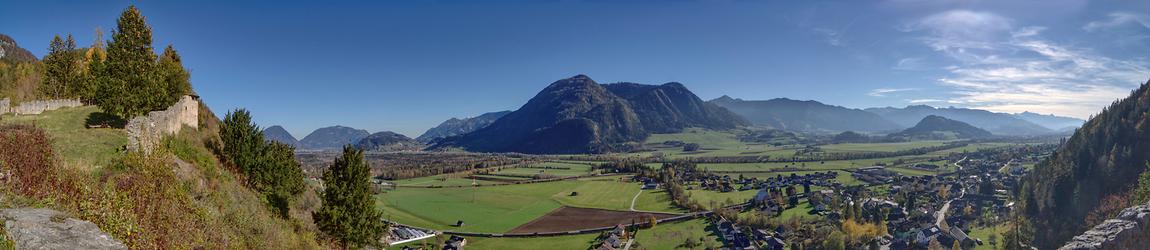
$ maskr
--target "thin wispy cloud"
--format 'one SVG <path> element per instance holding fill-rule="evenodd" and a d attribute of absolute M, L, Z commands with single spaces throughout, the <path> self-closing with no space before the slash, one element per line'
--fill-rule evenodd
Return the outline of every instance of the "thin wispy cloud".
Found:
<path fill-rule="evenodd" d="M 952 90 L 946 101 L 999 112 L 1018 112 L 1027 111 L 1083 117 L 1093 114 L 1112 101 L 1123 96 L 1150 77 L 1150 64 L 1144 61 L 1116 59 L 1098 54 L 1089 49 L 1060 44 L 1043 38 L 1041 33 L 1047 28 L 1034 26 L 1015 27 L 1015 21 L 993 13 L 964 10 L 952 10 L 927 17 L 906 26 L 903 31 L 923 34 L 919 38 L 925 45 L 955 61 L 955 65 L 945 68 L 948 73 L 935 82 Z M 1086 26 L 1100 28 L 1115 22 L 1106 22 Z M 919 104 L 934 100 L 920 99 Z"/>
<path fill-rule="evenodd" d="M 1143 15 L 1126 12 L 1115 12 L 1108 15 L 1108 19 L 1090 22 L 1083 27 L 1084 30 L 1090 31 L 1094 31 L 1116 27 L 1129 24 L 1137 24 L 1146 29 L 1150 29 L 1150 18 Z"/>
<path fill-rule="evenodd" d="M 895 65 L 892 69 L 899 70 L 920 70 L 925 69 L 924 58 L 920 57 L 911 57 L 907 58 L 903 58 L 897 61 Z"/>
<path fill-rule="evenodd" d="M 946 100 L 936 99 L 909 99 L 911 100 L 907 100 L 907 102 L 914 104 L 931 103 L 942 103 L 946 102 Z"/>
<path fill-rule="evenodd" d="M 869 96 L 878 97 L 884 97 L 889 94 L 899 92 L 918 90 L 914 88 L 879 88 L 873 90 L 868 93 Z"/>

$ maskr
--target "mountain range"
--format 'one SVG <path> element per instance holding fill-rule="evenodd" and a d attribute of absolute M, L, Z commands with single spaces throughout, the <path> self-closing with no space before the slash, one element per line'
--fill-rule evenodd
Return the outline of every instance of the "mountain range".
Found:
<path fill-rule="evenodd" d="M 871 132 L 896 131 L 901 128 L 906 127 L 887 120 L 873 113 L 861 110 L 829 105 L 816 101 L 803 101 L 781 98 L 762 101 L 749 101 L 741 99 L 736 99 L 725 95 L 709 102 L 725 108 L 746 118 L 756 125 L 774 127 L 772 128 L 796 131 L 820 132 L 860 131 Z"/>
<path fill-rule="evenodd" d="M 675 132 L 687 127 L 698 127 L 714 129 L 727 129 L 750 124 L 744 120 L 720 107 L 704 102 L 679 83 L 670 83 L 656 86 L 628 83 L 601 85 L 585 75 L 579 75 L 556 81 L 541 91 L 520 108 L 495 121 L 491 125 L 467 134 L 445 138 L 432 148 L 457 147 L 480 152 L 554 153 L 565 154 L 610 152 L 625 151 L 635 146 L 653 132 Z"/>
<path fill-rule="evenodd" d="M 409 151 L 422 149 L 423 144 L 415 140 L 404 135 L 389 131 L 384 131 L 375 133 L 361 139 L 355 143 L 355 146 L 360 149 L 370 151 L 384 151 L 388 152 L 393 151 Z"/>
<path fill-rule="evenodd" d="M 933 140 L 958 139 L 983 138 L 992 136 L 992 133 L 963 122 L 950 119 L 940 116 L 928 115 L 912 127 L 902 131 L 887 136 L 893 138 L 918 139 Z"/>
<path fill-rule="evenodd" d="M 336 125 L 338 126 L 325 127 L 318 129 L 303 138 L 300 142 L 302 149 L 315 150 L 337 150 L 348 144 L 355 144 L 360 140 L 370 135 L 369 131 Z"/>
<path fill-rule="evenodd" d="M 270 141 L 274 141 L 290 145 L 297 148 L 301 148 L 301 143 L 293 136 L 281 126 L 276 125 L 265 128 L 262 132 L 264 139 Z"/>
<path fill-rule="evenodd" d="M 947 108 L 939 108 L 923 105 L 915 105 L 902 108 L 887 107 L 883 108 L 869 108 L 864 110 L 878 115 L 901 126 L 908 127 L 915 125 L 924 118 L 932 115 L 945 117 L 954 120 L 961 121 L 999 135 L 1038 135 L 1055 133 L 1055 131 L 1048 128 L 1006 113 L 997 113 L 984 110 L 951 107 Z"/>
<path fill-rule="evenodd" d="M 500 111 L 498 112 L 490 112 L 474 117 L 461 119 L 451 118 L 433 128 L 429 129 L 423 134 L 416 138 L 418 142 L 429 143 L 437 139 L 464 134 L 486 127 L 498 119 L 512 112 L 510 111 Z"/>
<path fill-rule="evenodd" d="M 1028 121 L 1055 131 L 1063 131 L 1072 130 L 1081 126 L 1085 121 L 1085 120 L 1074 118 L 1058 116 L 1051 114 L 1044 115 L 1031 112 L 1014 113 L 1014 116 L 1020 119 Z"/>

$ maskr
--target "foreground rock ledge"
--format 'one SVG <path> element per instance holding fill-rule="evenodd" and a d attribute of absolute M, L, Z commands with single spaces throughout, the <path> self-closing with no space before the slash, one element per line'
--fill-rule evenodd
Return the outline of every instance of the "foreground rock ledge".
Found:
<path fill-rule="evenodd" d="M 1066 250 L 1105 249 L 1143 249 L 1150 244 L 1150 204 L 1144 204 L 1124 209 L 1116 218 L 1110 219 L 1075 237 L 1060 249 Z"/>
<path fill-rule="evenodd" d="M 15 243 L 16 249 L 128 249 L 125 245 L 111 236 L 101 231 L 94 223 L 69 217 L 65 214 L 51 209 L 20 208 L 18 209 L 6 209 L 0 210 L 0 218 L 4 218 L 4 229 L 11 240 Z"/>

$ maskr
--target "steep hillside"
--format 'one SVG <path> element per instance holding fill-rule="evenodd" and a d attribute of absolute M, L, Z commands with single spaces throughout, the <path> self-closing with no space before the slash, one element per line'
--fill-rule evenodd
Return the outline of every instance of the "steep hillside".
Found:
<path fill-rule="evenodd" d="M 661 85 L 647 85 L 632 83 L 619 83 L 603 85 L 608 91 L 627 100 L 639 117 L 642 124 L 647 131 L 653 133 L 677 133 L 688 127 L 697 127 L 713 129 L 732 129 L 737 127 L 751 125 L 747 121 L 735 114 L 717 105 L 705 102 L 687 89 L 681 83 L 674 82 Z"/>
<path fill-rule="evenodd" d="M 0 59 L 9 60 L 16 62 L 31 62 L 39 60 L 29 51 L 20 47 L 14 39 L 9 36 L 4 34 L 0 34 Z"/>
<path fill-rule="evenodd" d="M 519 109 L 506 115 L 485 128 L 463 135 L 444 139 L 437 147 L 460 147 L 471 151 L 486 152 L 562 153 L 606 152 L 619 148 L 622 143 L 643 140 L 648 134 L 642 126 L 638 116 L 624 99 L 614 95 L 585 75 L 580 75 L 554 82 L 540 92 Z"/>
<path fill-rule="evenodd" d="M 900 132 L 888 135 L 888 137 L 894 138 L 915 139 L 959 139 L 982 138 L 992 136 L 990 132 L 960 121 L 952 120 L 941 116 L 929 115 L 923 119 L 913 127 L 907 129 Z"/>
<path fill-rule="evenodd" d="M 1038 164 L 1023 182 L 1022 194 L 1024 217 L 1030 219 L 1034 233 L 1033 243 L 1040 249 L 1053 249 L 1094 225 L 1087 222 L 1090 213 L 1098 208 L 1101 200 L 1108 196 L 1119 195 L 1118 200 L 1129 200 L 1123 194 L 1136 184 L 1139 174 L 1145 169 L 1150 157 L 1150 107 L 1150 86 L 1148 82 L 1132 92 L 1130 96 L 1114 103 L 1085 123 L 1050 157 Z"/>
<path fill-rule="evenodd" d="M 891 131 L 913 125 L 900 126 L 877 115 L 861 110 L 829 105 L 814 101 L 802 101 L 780 98 L 762 101 L 750 101 L 723 96 L 709 102 L 725 108 L 749 120 L 756 125 L 765 126 L 794 131 L 828 132 L 851 131 L 863 131 L 870 132 Z"/>
<path fill-rule="evenodd" d="M 301 143 L 293 136 L 282 127 L 278 125 L 274 125 L 266 128 L 261 132 L 264 136 L 265 140 L 278 142 L 293 146 L 297 148 L 301 147 Z"/>
<path fill-rule="evenodd" d="M 20 182 L 5 182 L 0 192 L 5 198 L 0 204 L 4 207 L 41 206 L 63 211 L 71 216 L 93 222 L 102 230 L 134 249 L 185 249 L 208 248 L 243 249 L 318 249 L 313 226 L 307 216 L 318 198 L 310 192 L 297 199 L 313 204 L 293 207 L 289 219 L 282 218 L 264 205 L 263 196 L 245 186 L 242 177 L 227 169 L 209 148 L 218 143 L 218 119 L 203 105 L 198 130 L 186 129 L 178 135 L 166 137 L 152 155 L 145 155 L 115 150 L 125 146 L 127 136 L 122 129 L 107 128 L 85 129 L 86 119 L 101 112 L 98 107 L 86 106 L 46 112 L 40 115 L 13 116 L 5 115 L 0 120 L 0 169 L 19 177 Z M 44 157 L 33 161 L 21 161 L 19 157 Z"/>
<path fill-rule="evenodd" d="M 361 139 L 371 134 L 367 131 L 338 125 L 329 127 L 319 128 L 303 138 L 300 142 L 302 149 L 311 150 L 336 150 L 341 148 L 345 145 L 354 144 Z"/>
<path fill-rule="evenodd" d="M 435 127 L 428 130 L 415 139 L 420 142 L 428 143 L 438 139 L 469 133 L 487 126 L 511 112 L 512 111 L 488 112 L 475 117 L 461 119 L 453 118 L 447 120 Z"/>
<path fill-rule="evenodd" d="M 1052 130 L 1016 117 L 1012 114 L 998 113 L 983 110 L 949 107 L 951 108 L 939 108 L 923 105 L 915 105 L 904 108 L 887 107 L 883 108 L 869 108 L 864 110 L 876 114 L 886 119 L 907 127 L 912 126 L 927 116 L 933 115 L 940 116 L 970 124 L 999 135 L 1040 135 L 1054 133 Z"/>
<path fill-rule="evenodd" d="M 418 150 L 422 148 L 422 144 L 404 135 L 388 131 L 383 131 L 372 134 L 358 141 L 355 145 L 357 148 L 369 151 L 382 151 L 386 152 L 393 151 Z"/>
<path fill-rule="evenodd" d="M 1058 116 L 1052 114 L 1044 115 L 1031 112 L 1015 113 L 1014 116 L 1020 119 L 1025 120 L 1055 131 L 1067 130 L 1071 130 L 1080 126 L 1085 122 L 1084 120 L 1075 118 Z"/>

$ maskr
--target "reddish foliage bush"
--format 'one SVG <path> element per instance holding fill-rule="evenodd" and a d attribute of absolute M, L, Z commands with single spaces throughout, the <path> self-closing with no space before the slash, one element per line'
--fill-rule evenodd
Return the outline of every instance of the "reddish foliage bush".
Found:
<path fill-rule="evenodd" d="M 8 125 L 0 127 L 0 172 L 0 178 L 18 194 L 33 198 L 41 199 L 54 197 L 58 194 L 72 193 L 77 189 L 62 177 L 54 159 L 54 154 L 50 139 L 42 129 L 27 125 Z"/>

